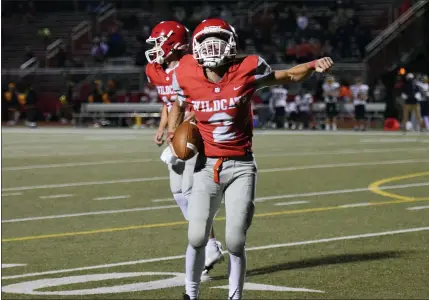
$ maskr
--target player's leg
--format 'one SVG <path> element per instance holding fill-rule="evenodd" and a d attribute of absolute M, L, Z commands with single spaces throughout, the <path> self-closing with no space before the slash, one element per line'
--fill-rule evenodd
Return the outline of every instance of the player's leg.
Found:
<path fill-rule="evenodd" d="M 206 158 L 199 155 L 194 173 L 193 184 L 191 196 L 189 199 L 188 214 L 189 219 L 188 230 L 188 235 L 189 243 L 186 254 L 186 282 L 185 287 L 186 293 L 192 300 L 198 297 L 201 278 L 205 263 L 205 247 L 208 241 L 211 228 L 213 224 L 213 220 L 220 206 L 222 193 L 222 186 L 214 182 L 213 169 L 215 160 Z"/>
<path fill-rule="evenodd" d="M 226 225 L 226 246 L 230 254 L 229 267 L 229 299 L 241 299 L 243 289 L 246 270 L 246 261 L 245 244 L 247 231 L 251 224 L 255 208 L 254 205 L 256 178 L 256 166 L 254 161 L 244 162 L 239 162 L 235 161 L 234 170 L 234 178 L 225 191 Z"/>
<path fill-rule="evenodd" d="M 183 174 L 185 167 L 185 162 L 179 162 L 173 165 L 169 164 L 169 170 L 170 188 L 174 199 L 181 210 L 184 217 L 188 220 L 188 200 L 182 192 L 182 186 Z"/>
<path fill-rule="evenodd" d="M 333 103 L 332 106 L 333 106 L 332 111 L 332 122 L 331 127 L 332 125 L 332 130 L 335 131 L 337 130 L 337 118 L 339 111 L 338 113 L 338 108 L 336 103 Z"/>
<path fill-rule="evenodd" d="M 408 104 L 404 104 L 403 109 L 403 116 L 402 120 L 403 130 L 406 131 L 407 131 L 407 127 L 406 126 L 408 122 L 409 119 L 410 107 Z"/>
<path fill-rule="evenodd" d="M 325 126 L 325 130 L 329 131 L 331 128 L 332 117 L 331 114 L 331 107 L 332 109 L 331 103 L 326 103 L 325 113 L 326 115 Z"/>
<path fill-rule="evenodd" d="M 415 104 L 413 109 L 416 121 L 416 130 L 419 131 L 420 131 L 421 117 L 421 113 L 420 106 L 419 104 Z"/>
<path fill-rule="evenodd" d="M 215 236 L 213 228 L 211 228 L 209 239 L 206 246 L 205 259 L 205 265 L 204 272 L 207 273 L 212 269 L 215 264 L 223 259 L 222 248 L 221 243 L 217 242 Z M 192 188 L 193 184 L 193 175 L 197 158 L 196 154 L 192 159 L 188 160 L 185 165 L 182 178 L 182 191 L 184 196 L 188 199 L 190 198 Z"/>
<path fill-rule="evenodd" d="M 427 130 L 429 130 L 429 101 L 423 101 L 419 103 L 421 107 L 420 107 L 422 118 L 424 122 L 425 128 Z"/>

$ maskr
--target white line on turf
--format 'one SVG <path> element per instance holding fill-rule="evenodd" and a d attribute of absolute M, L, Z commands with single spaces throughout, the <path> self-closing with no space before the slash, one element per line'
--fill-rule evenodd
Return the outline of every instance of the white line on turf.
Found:
<path fill-rule="evenodd" d="M 21 192 L 16 192 L 12 193 L 2 193 L 1 195 L 2 197 L 9 196 L 18 196 L 24 194 Z"/>
<path fill-rule="evenodd" d="M 43 199 L 48 199 L 65 198 L 75 196 L 72 194 L 59 194 L 57 195 L 51 195 L 41 196 L 38 198 Z"/>
<path fill-rule="evenodd" d="M 341 149 L 333 151 L 326 151 L 292 152 L 268 153 L 257 154 L 256 157 L 260 158 L 290 156 L 310 156 L 333 155 L 344 155 L 362 153 L 381 153 L 404 152 L 414 152 L 427 151 L 427 148 L 410 148 L 402 148 L 380 149 L 364 149 L 360 150 L 352 149 Z M 159 159 L 136 159 L 134 160 L 109 160 L 85 162 L 63 163 L 52 164 L 34 165 L 16 166 L 6 167 L 2 168 L 2 171 L 11 171 L 26 170 L 39 169 L 60 168 L 82 166 L 91 166 L 113 164 L 119 164 L 136 163 L 149 162 L 153 161 L 162 163 Z"/>
<path fill-rule="evenodd" d="M 175 200 L 172 198 L 163 198 L 161 199 L 154 199 L 150 201 L 157 203 L 160 202 L 170 202 Z"/>
<path fill-rule="evenodd" d="M 94 200 L 112 200 L 121 199 L 125 199 L 130 197 L 130 195 L 119 195 L 117 196 L 98 197 L 93 199 Z"/>
<path fill-rule="evenodd" d="M 1 267 L 2 269 L 7 268 L 12 268 L 17 267 L 26 266 L 26 264 L 1 264 Z"/>
<path fill-rule="evenodd" d="M 392 160 L 384 161 L 366 162 L 346 163 L 330 164 L 308 165 L 291 167 L 279 168 L 261 169 L 257 172 L 264 173 L 291 171 L 301 170 L 318 169 L 334 168 L 349 167 L 372 166 L 383 165 L 402 164 L 415 163 L 425 163 L 429 162 L 429 159 L 411 159 L 407 160 Z M 167 180 L 170 177 L 166 176 L 160 177 L 151 177 L 135 178 L 114 180 L 100 181 L 90 181 L 70 183 L 54 184 L 27 186 L 14 187 L 8 188 L 3 188 L 2 191 L 19 191 L 41 189 L 71 187 L 86 186 L 99 185 L 123 183 L 129 183 L 153 181 Z"/>
<path fill-rule="evenodd" d="M 424 231 L 429 230 L 429 227 L 419 227 L 415 228 L 403 229 L 382 232 L 370 233 L 355 235 L 343 236 L 312 240 L 293 242 L 252 247 L 246 247 L 246 251 L 253 251 L 271 249 L 289 247 L 333 242 L 358 239 L 392 235 Z M 185 255 L 172 256 L 162 257 L 132 261 L 99 265 L 84 267 L 65 269 L 31 273 L 9 276 L 5 276 L 1 278 L 3 280 L 47 275 L 90 270 L 116 267 L 164 261 L 176 260 L 185 258 Z"/>
<path fill-rule="evenodd" d="M 311 202 L 309 201 L 291 201 L 287 202 L 276 203 L 273 205 L 280 206 L 286 206 L 290 205 L 303 204 Z"/>
<path fill-rule="evenodd" d="M 144 207 L 129 209 L 114 210 L 110 210 L 90 212 L 75 213 L 69 214 L 55 215 L 36 217 L 29 217 L 13 219 L 2 220 L 1 223 L 13 223 L 39 220 L 54 219 L 85 216 L 94 215 L 100 215 L 109 214 L 122 213 L 142 211 L 158 210 L 165 209 L 173 208 L 177 208 L 177 205 L 167 205 L 163 206 Z"/>
<path fill-rule="evenodd" d="M 367 202 L 363 202 L 365 203 L 359 203 L 347 204 L 339 206 L 341 207 L 351 207 L 349 208 L 356 207 L 367 206 L 371 204 Z"/>
<path fill-rule="evenodd" d="M 303 197 L 322 196 L 327 195 L 344 194 L 348 193 L 365 192 L 369 190 L 368 186 L 363 188 L 346 189 L 338 190 L 325 191 L 315 192 L 303 193 L 272 196 L 259 197 L 254 201 L 261 202 L 266 202 L 264 201 L 283 199 Z M 429 182 L 425 182 L 421 183 L 417 183 L 397 185 L 388 185 L 379 187 L 380 190 L 399 189 L 414 187 L 428 186 Z"/>
<path fill-rule="evenodd" d="M 165 206 L 143 207 L 137 208 L 117 210 L 109 210 L 90 212 L 75 213 L 69 214 L 54 215 L 35 217 L 28 217 L 12 219 L 3 219 L 0 223 L 14 223 L 30 221 L 49 219 L 55 219 L 73 217 L 78 217 L 92 215 L 100 215 L 107 214 L 124 213 L 140 211 L 146 211 L 164 209 L 173 208 L 177 205 L 167 205 Z M 256 202 L 262 202 L 270 200 L 274 200 L 291 198 L 306 197 L 318 196 L 323 195 L 328 195 L 348 193 L 365 192 L 370 189 L 366 187 L 364 188 L 338 190 L 315 192 L 310 193 L 294 194 L 290 194 L 271 196 L 260 197 L 255 199 Z M 420 183 L 397 185 L 392 185 L 380 187 L 381 190 L 398 189 L 413 187 L 428 186 L 429 182 L 424 183 Z M 162 200 L 160 199 L 154 199 L 157 200 Z"/>
<path fill-rule="evenodd" d="M 407 208 L 407 210 L 418 210 L 429 209 L 429 205 L 425 205 L 427 206 L 416 206 Z"/>
<path fill-rule="evenodd" d="M 89 166 L 103 165 L 112 164 L 119 164 L 136 163 L 140 163 L 153 161 L 153 159 L 136 159 L 134 160 L 114 160 L 96 161 L 86 162 L 64 163 L 53 164 L 37 165 L 18 166 L 10 167 L 6 167 L 2 168 L 2 171 L 10 171 L 27 170 L 37 169 L 60 168 L 66 167 Z"/>

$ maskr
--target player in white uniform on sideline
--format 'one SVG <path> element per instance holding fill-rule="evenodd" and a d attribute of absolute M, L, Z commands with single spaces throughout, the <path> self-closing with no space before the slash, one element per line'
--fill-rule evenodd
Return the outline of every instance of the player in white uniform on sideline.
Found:
<path fill-rule="evenodd" d="M 340 88 L 340 83 L 336 82 L 333 76 L 328 76 L 325 82 L 322 87 L 323 91 L 324 100 L 326 107 L 326 113 L 325 130 L 337 130 L 336 117 L 337 119 L 338 112 L 337 101 L 338 103 Z"/>
<path fill-rule="evenodd" d="M 429 131 L 429 77 L 426 75 L 422 75 L 416 83 L 416 84 L 418 91 L 415 96 L 415 97 L 419 103 L 420 107 L 421 119 L 423 119 L 426 131 Z"/>
<path fill-rule="evenodd" d="M 311 113 L 311 106 L 313 102 L 313 97 L 310 93 L 306 92 L 302 89 L 301 89 L 299 93 L 295 96 L 295 100 L 297 107 L 298 105 L 299 117 L 299 129 L 308 129 L 311 127 L 310 124 L 312 118 Z"/>
<path fill-rule="evenodd" d="M 160 146 L 164 143 L 163 137 L 168 121 L 168 115 L 177 96 L 172 87 L 172 80 L 173 70 L 178 67 L 189 46 L 188 30 L 180 23 L 173 21 L 164 21 L 154 27 L 147 42 L 153 44 L 153 48 L 146 51 L 146 57 L 149 63 L 146 67 L 146 74 L 149 81 L 156 86 L 159 95 L 164 103 L 161 113 L 161 120 L 157 131 L 154 138 L 154 142 Z M 193 185 L 193 174 L 197 156 L 185 162 L 178 159 L 172 154 L 168 146 L 161 155 L 161 160 L 168 164 L 170 181 L 170 188 L 173 195 L 174 199 L 180 208 L 186 220 L 188 220 L 188 201 Z M 209 241 L 206 248 L 205 265 L 204 273 L 207 273 L 215 264 L 223 259 L 222 248 L 221 243 L 216 241 L 213 228 L 211 228 Z M 187 119 L 191 119 L 194 115 L 188 108 L 187 115 Z"/>
<path fill-rule="evenodd" d="M 362 79 L 358 77 L 356 80 L 355 85 L 352 85 L 350 88 L 352 94 L 355 113 L 355 126 L 354 130 L 358 130 L 362 131 L 366 130 L 366 119 L 365 115 L 366 111 L 366 104 L 368 99 L 368 95 L 369 89 L 368 85 L 362 83 Z"/>
<path fill-rule="evenodd" d="M 271 111 L 274 116 L 274 120 L 276 125 L 276 128 L 284 128 L 285 122 L 285 118 L 287 102 L 288 90 L 282 86 L 278 86 L 271 89 L 271 96 L 269 100 L 269 104 L 270 108 Z"/>

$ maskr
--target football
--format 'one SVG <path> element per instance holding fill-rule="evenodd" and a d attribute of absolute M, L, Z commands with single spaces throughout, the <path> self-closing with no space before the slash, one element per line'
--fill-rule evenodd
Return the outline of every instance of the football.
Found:
<path fill-rule="evenodd" d="M 191 158 L 200 151 L 202 150 L 203 146 L 202 138 L 195 122 L 191 120 L 192 121 L 186 121 L 179 125 L 175 132 L 172 140 L 172 144 L 175 152 L 178 158 L 185 161 Z"/>

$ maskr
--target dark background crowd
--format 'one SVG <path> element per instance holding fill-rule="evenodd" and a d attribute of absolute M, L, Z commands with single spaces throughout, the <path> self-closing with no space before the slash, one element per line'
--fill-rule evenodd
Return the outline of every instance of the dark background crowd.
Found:
<path fill-rule="evenodd" d="M 393 21 L 410 8 L 416 0 L 378 1 L 354 0 L 311 1 L 159 1 L 152 0 L 136 1 L 129 0 L 116 1 L 2 1 L 2 68 L 21 68 L 19 75 L 2 71 L 3 87 L 2 105 L 27 113 L 27 107 L 38 110 L 35 118 L 31 112 L 31 119 L 68 120 L 73 112 L 78 112 L 81 102 L 141 102 L 146 103 L 159 102 L 155 88 L 144 81 L 142 69 L 137 73 L 121 72 L 124 68 L 143 67 L 147 62 L 144 54 L 148 46 L 146 42 L 152 27 L 161 20 L 176 20 L 187 26 L 191 32 L 202 19 L 220 17 L 233 25 L 238 33 L 240 51 L 249 54 L 259 54 L 271 64 L 291 64 L 304 62 L 323 56 L 330 56 L 338 63 L 354 63 L 358 71 L 337 73 L 337 79 L 345 89 L 364 72 L 362 61 L 367 55 L 365 48 L 371 40 Z M 390 77 L 395 79 L 389 83 L 379 77 L 371 78 L 368 83 L 371 88 L 371 101 L 382 101 L 393 95 L 389 86 L 395 87 L 397 67 Z M 318 78 L 308 87 L 316 101 L 320 101 L 322 78 Z M 260 94 L 255 97 L 255 103 L 265 103 L 267 98 Z M 10 82 L 17 97 L 4 97 L 10 90 Z M 112 73 L 100 71 L 105 66 L 118 69 Z M 43 67 L 58 68 L 62 70 L 51 74 Z M 8 118 L 5 112 L 3 119 Z"/>

